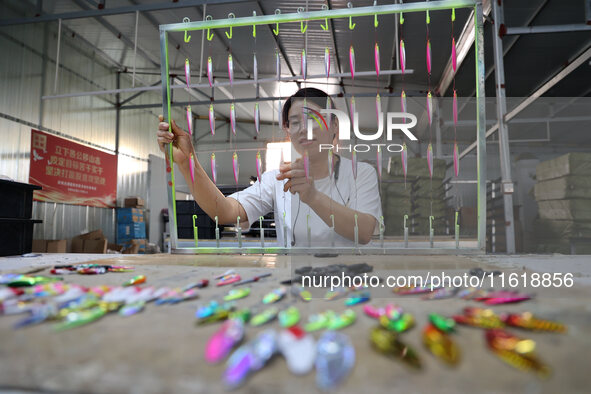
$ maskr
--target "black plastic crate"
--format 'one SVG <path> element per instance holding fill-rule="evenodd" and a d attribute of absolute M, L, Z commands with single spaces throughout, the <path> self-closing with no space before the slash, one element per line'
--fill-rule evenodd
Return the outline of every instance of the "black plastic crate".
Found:
<path fill-rule="evenodd" d="M 202 213 L 201 214 L 197 214 L 197 218 L 196 223 L 197 227 L 201 228 L 202 227 L 215 227 L 215 221 L 209 218 L 208 214 Z M 193 214 L 177 214 L 177 227 L 193 227 Z"/>
<path fill-rule="evenodd" d="M 42 189 L 40 186 L 6 180 L 0 180 L 0 218 L 9 218 L 30 219 L 32 214 L 33 191 Z"/>
<path fill-rule="evenodd" d="M 8 218 L 0 219 L 0 256 L 20 255 L 32 252 L 33 228 L 34 224 L 43 222 L 40 220 Z"/>
<path fill-rule="evenodd" d="M 199 239 L 215 239 L 215 228 L 205 227 L 198 227 L 198 235 Z M 178 239 L 193 239 L 194 235 L 193 228 L 191 227 L 178 227 Z M 221 228 L 220 230 L 220 239 L 221 237 Z"/>

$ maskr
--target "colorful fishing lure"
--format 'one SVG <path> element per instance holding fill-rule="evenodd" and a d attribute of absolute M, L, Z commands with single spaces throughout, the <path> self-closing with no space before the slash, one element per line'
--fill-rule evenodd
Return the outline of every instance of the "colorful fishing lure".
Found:
<path fill-rule="evenodd" d="M 347 306 L 351 306 L 367 302 L 371 299 L 371 297 L 370 293 L 365 291 L 357 294 L 354 294 L 345 300 L 345 305 Z"/>
<path fill-rule="evenodd" d="M 382 316 L 386 316 L 391 320 L 395 320 L 399 319 L 402 315 L 402 308 L 393 304 L 390 304 L 385 307 L 381 308 L 375 307 L 371 305 L 364 305 L 363 310 L 366 315 L 374 319 L 378 319 Z"/>
<path fill-rule="evenodd" d="M 284 298 L 287 292 L 285 287 L 280 287 L 276 289 L 275 289 L 264 296 L 262 300 L 263 304 L 268 304 L 275 303 L 279 301 Z"/>
<path fill-rule="evenodd" d="M 399 46 L 400 58 L 400 65 L 402 74 L 404 75 L 406 67 L 406 66 L 405 45 L 403 40 L 401 38 Z"/>
<path fill-rule="evenodd" d="M 254 106 L 254 120 L 255 130 L 258 135 L 260 132 L 260 115 L 259 104 L 257 101 Z"/>
<path fill-rule="evenodd" d="M 452 59 L 452 68 L 455 73 L 457 69 L 457 58 L 456 49 L 455 38 L 452 37 L 452 55 L 451 53 Z"/>
<path fill-rule="evenodd" d="M 383 150 L 382 152 L 381 147 L 378 146 L 378 148 L 376 152 L 376 162 L 378 177 L 379 181 L 383 180 L 382 179 L 383 163 Z"/>
<path fill-rule="evenodd" d="M 428 166 L 430 177 L 431 179 L 433 176 L 433 150 L 432 145 L 433 144 L 429 143 L 427 151 L 427 156 Z"/>
<path fill-rule="evenodd" d="M 236 117 L 235 104 L 233 103 L 231 103 L 230 108 L 230 118 L 231 130 L 234 135 L 236 135 Z"/>
<path fill-rule="evenodd" d="M 396 332 L 391 331 L 379 326 L 372 329 L 370 338 L 373 348 L 377 351 L 387 356 L 398 358 L 410 366 L 416 369 L 421 369 L 421 362 L 415 350 L 407 345 L 400 341 Z"/>
<path fill-rule="evenodd" d="M 236 185 L 238 184 L 239 174 L 239 169 L 238 156 L 236 152 L 235 153 L 234 151 L 232 160 L 233 170 L 233 174 Z"/>
<path fill-rule="evenodd" d="M 304 48 L 301 53 L 301 70 L 304 81 L 305 80 L 307 76 L 307 65 L 306 52 Z"/>
<path fill-rule="evenodd" d="M 216 285 L 217 286 L 222 286 L 230 284 L 237 282 L 241 280 L 241 278 L 239 274 L 228 274 L 230 275 L 223 276 Z"/>
<path fill-rule="evenodd" d="M 306 181 L 309 181 L 310 176 L 309 169 L 310 169 L 309 162 L 309 157 L 307 153 L 308 152 L 304 152 L 303 157 L 302 157 L 305 175 Z"/>
<path fill-rule="evenodd" d="M 186 117 L 187 121 L 188 129 L 189 134 L 192 135 L 193 125 L 193 120 L 191 107 L 189 104 L 186 109 Z"/>
<path fill-rule="evenodd" d="M 531 312 L 524 312 L 519 314 L 503 314 L 499 317 L 506 325 L 535 331 L 546 331 L 563 333 L 567 331 L 567 327 L 563 324 L 558 322 L 536 318 Z"/>
<path fill-rule="evenodd" d="M 431 47 L 430 40 L 427 40 L 426 52 L 427 70 L 428 74 L 431 74 Z"/>
<path fill-rule="evenodd" d="M 223 378 L 226 385 L 231 389 L 236 388 L 242 384 L 249 375 L 263 368 L 268 361 L 278 352 L 277 341 L 277 335 L 273 329 L 261 332 L 253 341 L 244 345 L 235 351 L 228 360 L 227 366 Z"/>
<path fill-rule="evenodd" d="M 260 152 L 261 151 L 257 151 L 256 158 L 256 172 L 258 181 L 261 182 L 262 180 L 262 158 Z"/>
<path fill-rule="evenodd" d="M 322 313 L 310 315 L 308 319 L 308 323 L 304 326 L 304 330 L 308 332 L 316 331 L 321 330 L 327 328 L 328 324 L 335 318 L 335 312 L 329 310 Z"/>
<path fill-rule="evenodd" d="M 430 90 L 427 95 L 426 107 L 427 111 L 429 126 L 431 126 L 433 118 L 433 109 L 432 94 Z"/>
<path fill-rule="evenodd" d="M 279 312 L 278 317 L 279 322 L 282 327 L 287 328 L 294 326 L 300 321 L 300 314 L 299 309 L 294 306 L 292 306 Z"/>
<path fill-rule="evenodd" d="M 190 66 L 188 57 L 185 61 L 185 75 L 187 88 L 189 87 L 190 83 Z"/>
<path fill-rule="evenodd" d="M 424 329 L 422 333 L 423 344 L 428 348 L 431 353 L 445 362 L 450 365 L 457 365 L 460 358 L 460 351 L 458 347 L 454 342 L 449 335 L 439 330 L 433 324 L 428 324 Z"/>
<path fill-rule="evenodd" d="M 213 86 L 213 67 L 212 60 L 211 56 L 209 56 L 207 62 L 207 75 L 210 88 L 211 87 Z"/>
<path fill-rule="evenodd" d="M 485 331 L 485 337 L 489 347 L 501 360 L 514 367 L 523 371 L 531 371 L 535 372 L 541 377 L 547 377 L 551 372 L 550 368 L 542 363 L 537 357 L 534 352 L 535 348 L 535 342 L 531 340 L 519 338 L 501 329 L 493 329 Z"/>
<path fill-rule="evenodd" d="M 191 152 L 190 157 L 190 174 L 192 182 L 194 183 L 194 175 L 195 161 L 194 156 Z"/>
<path fill-rule="evenodd" d="M 406 94 L 404 90 L 402 90 L 401 95 L 401 112 L 406 113 L 407 111 L 407 98 Z M 406 123 L 406 116 L 403 121 Z"/>
<path fill-rule="evenodd" d="M 398 319 L 391 319 L 386 315 L 381 316 L 379 319 L 380 324 L 386 329 L 400 333 L 408 330 L 413 327 L 415 322 L 414 318 L 411 314 L 407 313 L 403 313 Z"/>
<path fill-rule="evenodd" d="M 355 122 L 358 122 L 357 117 L 356 105 L 356 101 L 354 96 L 352 96 L 350 100 L 350 109 L 351 123 L 354 128 Z"/>
<path fill-rule="evenodd" d="M 356 313 L 351 309 L 347 309 L 340 315 L 332 314 L 334 315 L 328 315 L 332 318 L 328 321 L 326 325 L 326 329 L 331 330 L 339 330 L 347 327 L 351 325 L 355 322 L 356 318 Z"/>
<path fill-rule="evenodd" d="M 233 61 L 232 56 L 230 53 L 228 56 L 228 65 L 227 63 L 228 68 L 228 72 L 229 80 L 231 85 L 233 84 L 234 74 Z"/>
<path fill-rule="evenodd" d="M 93 322 L 101 318 L 107 313 L 107 309 L 99 306 L 86 310 L 75 311 L 68 313 L 65 317 L 64 321 L 57 324 L 53 327 L 57 331 L 61 331 L 70 329 L 82 326 Z"/>
<path fill-rule="evenodd" d="M 453 318 L 458 324 L 469 325 L 475 327 L 483 328 L 487 329 L 500 328 L 504 326 L 504 324 L 499 317 L 492 310 L 479 308 L 468 307 L 464 308 L 463 315 L 454 315 Z"/>
<path fill-rule="evenodd" d="M 458 120 L 458 112 L 457 93 L 455 89 L 454 88 L 452 105 L 453 117 L 454 125 L 457 126 Z"/>
<path fill-rule="evenodd" d="M 146 276 L 142 275 L 138 275 L 127 281 L 123 283 L 123 286 L 132 286 L 144 283 L 146 282 Z"/>
<path fill-rule="evenodd" d="M 256 84 L 258 81 L 258 64 L 256 54 L 257 53 L 253 54 L 253 68 L 254 80 Z"/>
<path fill-rule="evenodd" d="M 379 92 L 376 96 L 375 100 L 376 118 L 378 125 L 381 117 L 381 108 L 382 110 L 381 102 L 381 98 L 379 94 Z"/>
<path fill-rule="evenodd" d="M 376 76 L 379 77 L 380 73 L 380 52 L 378 43 L 376 41 L 374 48 L 374 62 L 375 66 Z"/>
<path fill-rule="evenodd" d="M 297 326 L 293 326 L 281 331 L 278 337 L 278 346 L 280 351 L 286 360 L 287 366 L 291 373 L 298 375 L 303 375 L 311 371 L 314 366 L 316 355 L 316 343 L 312 335 L 307 335 L 302 329 Z"/>
<path fill-rule="evenodd" d="M 407 147 L 404 141 L 403 144 L 401 152 L 401 156 L 402 168 L 405 181 L 406 181 L 407 175 L 407 168 L 408 170 L 407 163 L 407 157 L 408 159 L 407 151 Z"/>
<path fill-rule="evenodd" d="M 276 68 L 276 76 L 277 80 L 280 80 L 281 76 L 281 61 L 279 51 L 277 51 L 275 52 Z"/>
<path fill-rule="evenodd" d="M 434 313 L 430 313 L 428 317 L 432 325 L 439 330 L 446 333 L 454 331 L 456 323 L 454 319 L 445 317 L 441 315 Z"/>
<path fill-rule="evenodd" d="M 354 180 L 358 179 L 357 178 L 357 152 L 353 150 L 351 158 L 352 164 L 352 168 Z"/>
<path fill-rule="evenodd" d="M 209 122 L 211 135 L 215 135 L 215 116 L 213 104 L 210 104 L 208 114 L 209 118 Z"/>
<path fill-rule="evenodd" d="M 217 184 L 217 177 L 216 160 L 215 153 L 212 152 L 210 158 L 210 163 L 212 178 L 213 183 L 216 184 Z"/>
<path fill-rule="evenodd" d="M 328 47 L 325 47 L 324 56 L 324 65 L 326 78 L 328 79 L 330 75 L 330 68 L 331 62 L 330 51 Z"/>
<path fill-rule="evenodd" d="M 220 328 L 209 340 L 205 349 L 205 360 L 209 363 L 213 364 L 218 363 L 221 361 L 230 353 L 231 349 L 241 342 L 244 336 L 244 322 L 240 319 L 227 319 Z"/>
<path fill-rule="evenodd" d="M 250 294 L 251 290 L 249 287 L 244 287 L 246 288 L 231 289 L 225 297 L 224 295 L 224 301 L 231 301 L 247 297 Z"/>
<path fill-rule="evenodd" d="M 322 390 L 329 390 L 336 387 L 347 377 L 354 365 L 355 361 L 355 350 L 349 338 L 342 333 L 327 331 L 320 338 L 317 344 L 316 353 L 316 385 Z"/>
<path fill-rule="evenodd" d="M 144 309 L 146 302 L 144 301 L 138 301 L 124 305 L 119 311 L 120 316 L 130 316 L 136 314 L 140 312 Z"/>
<path fill-rule="evenodd" d="M 251 318 L 250 323 L 253 326 L 259 326 L 267 323 L 273 320 L 277 317 L 278 313 L 278 309 L 275 307 L 271 307 L 266 309 L 260 313 L 255 315 Z"/>
<path fill-rule="evenodd" d="M 332 177 L 334 170 L 334 154 L 332 150 L 332 149 L 328 151 L 328 164 L 329 176 Z"/>
<path fill-rule="evenodd" d="M 350 46 L 349 55 L 350 71 L 352 79 L 356 78 L 355 77 L 355 54 L 353 46 L 352 45 Z"/>
<path fill-rule="evenodd" d="M 312 297 L 311 293 L 298 283 L 293 283 L 291 287 L 291 293 L 295 295 L 301 300 L 305 302 L 307 302 L 311 301 Z"/>
<path fill-rule="evenodd" d="M 457 178 L 459 175 L 459 152 L 457 143 L 454 143 L 453 154 L 454 173 Z"/>

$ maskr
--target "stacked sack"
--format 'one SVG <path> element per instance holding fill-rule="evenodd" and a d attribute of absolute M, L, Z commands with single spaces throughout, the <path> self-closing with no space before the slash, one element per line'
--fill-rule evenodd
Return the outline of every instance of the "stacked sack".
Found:
<path fill-rule="evenodd" d="M 390 158 L 388 171 L 384 171 L 382 186 L 382 200 L 384 219 L 386 226 L 386 235 L 403 235 L 403 215 L 408 214 L 412 221 L 407 223 L 410 234 L 423 235 L 429 235 L 429 217 L 432 211 L 435 220 L 433 226 L 436 234 L 444 234 L 446 229 L 446 221 L 447 209 L 444 199 L 444 190 L 443 181 L 446 170 L 445 160 L 439 159 L 433 159 L 433 179 L 430 178 L 427 160 L 423 158 L 408 158 L 407 180 L 405 186 L 404 177 L 400 156 Z"/>
<path fill-rule="evenodd" d="M 534 188 L 534 196 L 538 203 L 539 215 L 534 227 L 534 233 L 538 244 L 537 251 L 549 253 L 570 253 L 572 244 L 578 254 L 586 254 L 591 253 L 591 213 L 591 153 L 570 153 L 551 160 L 539 163 L 536 169 L 536 176 L 537 182 Z"/>

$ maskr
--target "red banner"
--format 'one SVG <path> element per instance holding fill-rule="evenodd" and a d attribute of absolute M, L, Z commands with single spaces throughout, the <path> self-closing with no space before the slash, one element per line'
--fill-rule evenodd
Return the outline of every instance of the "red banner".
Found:
<path fill-rule="evenodd" d="M 31 130 L 31 147 L 29 183 L 42 186 L 42 190 L 34 192 L 34 199 L 38 201 L 47 201 L 79 205 L 99 207 L 116 207 L 117 175 L 117 156 L 62 138 L 37 130 Z"/>

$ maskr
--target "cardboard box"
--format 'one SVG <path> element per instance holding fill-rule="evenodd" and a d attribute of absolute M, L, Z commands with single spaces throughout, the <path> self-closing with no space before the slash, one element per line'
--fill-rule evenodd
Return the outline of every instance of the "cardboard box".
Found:
<path fill-rule="evenodd" d="M 137 208 L 117 208 L 117 224 L 140 223 L 144 223 L 144 210 Z"/>
<path fill-rule="evenodd" d="M 128 242 L 129 243 L 124 244 L 125 248 L 122 253 L 125 254 L 141 254 L 145 253 L 147 244 L 147 240 L 145 239 L 133 239 Z"/>
<path fill-rule="evenodd" d="M 130 224 L 118 224 L 117 230 L 117 243 L 122 244 L 126 243 L 134 239 L 142 239 L 146 238 L 146 228 L 145 223 L 132 223 Z"/>
<path fill-rule="evenodd" d="M 143 199 L 139 197 L 129 197 L 124 199 L 124 207 L 136 208 L 143 207 L 144 207 L 145 203 Z"/>
<path fill-rule="evenodd" d="M 36 253 L 67 253 L 67 240 L 33 240 L 33 246 L 32 251 Z"/>
<path fill-rule="evenodd" d="M 106 238 L 101 240 L 84 240 L 84 245 L 83 249 L 84 253 L 94 253 L 103 254 L 107 252 L 107 246 L 108 242 Z"/>
<path fill-rule="evenodd" d="M 71 253 L 106 253 L 108 240 L 104 236 L 103 231 L 99 229 L 91 232 L 74 237 L 71 242 Z"/>

